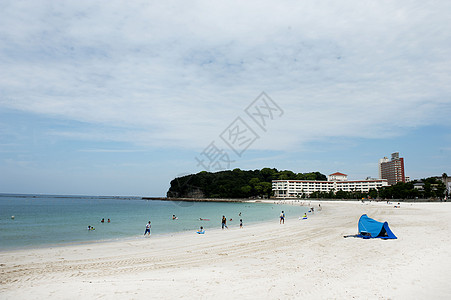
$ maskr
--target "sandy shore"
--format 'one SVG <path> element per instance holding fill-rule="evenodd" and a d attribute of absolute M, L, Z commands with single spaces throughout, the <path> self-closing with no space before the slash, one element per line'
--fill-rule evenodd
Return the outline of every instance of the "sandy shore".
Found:
<path fill-rule="evenodd" d="M 139 240 L 89 244 L 55 248 L 0 252 L 0 299 L 100 299 L 171 299 L 176 298 L 199 299 L 328 299 L 332 298 L 341 299 L 451 299 L 451 241 L 451 203 L 402 203 L 400 208 L 381 203 L 321 202 L 322 211 L 309 216 L 308 220 L 300 221 L 297 216 L 288 216 L 285 225 L 279 225 L 278 219 L 271 223 L 224 230 L 208 230 L 205 235 L 187 233 L 170 236 L 145 238 Z M 358 217 L 364 213 L 375 219 L 388 221 L 393 232 L 398 236 L 397 240 L 343 238 L 343 235 L 356 234 Z M 311 203 L 316 209 L 319 203 Z"/>

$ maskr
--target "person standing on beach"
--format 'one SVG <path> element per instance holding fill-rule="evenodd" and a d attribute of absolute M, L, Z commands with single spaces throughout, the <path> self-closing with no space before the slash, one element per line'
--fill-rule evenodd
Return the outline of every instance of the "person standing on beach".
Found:
<path fill-rule="evenodd" d="M 240 220 L 240 227 L 242 230 L 243 226 L 243 222 L 241 218 Z"/>
<path fill-rule="evenodd" d="M 227 220 L 225 216 L 223 216 L 222 219 L 222 229 L 224 229 L 224 227 L 228 229 L 227 225 L 226 224 Z"/>
<path fill-rule="evenodd" d="M 282 224 L 283 223 L 284 225 L 285 215 L 284 211 L 282 211 L 280 215 L 280 220 L 279 224 Z"/>
<path fill-rule="evenodd" d="M 147 234 L 150 236 L 151 234 L 151 223 L 150 221 L 146 224 L 144 236 Z"/>

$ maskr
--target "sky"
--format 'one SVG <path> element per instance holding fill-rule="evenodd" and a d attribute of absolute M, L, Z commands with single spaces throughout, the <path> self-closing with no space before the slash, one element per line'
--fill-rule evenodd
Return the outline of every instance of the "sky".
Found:
<path fill-rule="evenodd" d="M 451 173 L 451 1 L 366 1 L 362 0 L 246 1 L 40 1 L 0 0 L 0 193 L 98 195 L 165 196 L 171 180 L 185 174 L 238 168 L 246 170 L 268 167 L 297 172 L 318 171 L 326 175 L 337 171 L 348 174 L 349 180 L 378 176 L 378 159 L 397 151 L 404 158 L 406 175 L 414 179 Z"/>

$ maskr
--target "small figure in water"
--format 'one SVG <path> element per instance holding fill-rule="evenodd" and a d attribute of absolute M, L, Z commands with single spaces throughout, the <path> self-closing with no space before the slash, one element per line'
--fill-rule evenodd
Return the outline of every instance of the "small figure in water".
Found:
<path fill-rule="evenodd" d="M 149 221 L 146 225 L 144 236 L 147 234 L 150 236 L 151 234 L 151 222 Z"/>
<path fill-rule="evenodd" d="M 102 218 L 101 223 L 104 223 L 105 222 L 104 218 Z"/>
<path fill-rule="evenodd" d="M 176 220 L 179 219 L 175 216 L 177 215 L 172 215 L 172 220 Z"/>
<path fill-rule="evenodd" d="M 109 218 L 107 222 L 110 223 L 111 222 Z"/>
<path fill-rule="evenodd" d="M 199 234 L 204 234 L 205 232 L 205 231 L 202 226 L 201 226 L 199 230 L 196 232 Z"/>
<path fill-rule="evenodd" d="M 89 225 L 88 226 L 88 230 L 95 230 L 95 228 Z"/>
<path fill-rule="evenodd" d="M 241 218 L 240 221 L 240 228 L 243 228 L 243 222 Z"/>

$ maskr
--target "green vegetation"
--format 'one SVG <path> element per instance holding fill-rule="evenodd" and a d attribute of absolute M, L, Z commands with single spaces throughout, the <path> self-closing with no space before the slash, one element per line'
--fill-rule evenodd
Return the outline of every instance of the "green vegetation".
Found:
<path fill-rule="evenodd" d="M 279 171 L 274 168 L 264 168 L 260 170 L 248 170 L 248 171 L 237 169 L 218 172 L 214 173 L 203 171 L 198 173 L 176 178 L 171 181 L 171 185 L 167 193 L 167 197 L 231 198 L 268 197 L 272 195 L 272 180 L 327 180 L 326 176 L 318 172 L 302 173 L 297 173 L 287 170 Z"/>
<path fill-rule="evenodd" d="M 407 183 L 399 183 L 393 186 L 385 187 L 380 190 L 379 194 L 381 198 L 388 199 L 410 199 L 421 198 L 425 199 L 430 198 L 443 198 L 446 190 L 444 183 L 440 180 L 434 177 L 430 177 L 419 181 L 415 181 Z M 416 189 L 414 185 L 418 183 L 422 183 L 425 185 L 417 187 Z"/>
<path fill-rule="evenodd" d="M 359 191 L 346 192 L 346 191 L 341 190 L 337 190 L 335 194 L 334 191 L 326 192 L 321 192 L 317 191 L 310 194 L 310 198 L 314 198 L 333 199 L 352 199 L 373 198 L 377 198 L 377 190 L 373 189 L 372 189 L 367 193 L 363 193 Z"/>

